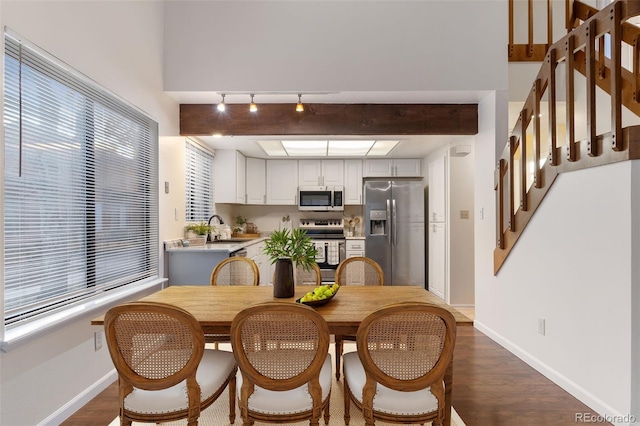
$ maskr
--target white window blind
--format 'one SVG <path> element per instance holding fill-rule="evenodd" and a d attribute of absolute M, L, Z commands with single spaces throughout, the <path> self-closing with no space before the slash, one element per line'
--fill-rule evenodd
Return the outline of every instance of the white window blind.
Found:
<path fill-rule="evenodd" d="M 157 124 L 136 109 L 40 50 L 10 34 L 5 34 L 4 124 L 5 128 L 4 217 L 4 324 L 14 324 L 72 304 L 112 289 L 158 276 Z"/>
<path fill-rule="evenodd" d="M 196 222 L 207 221 L 214 211 L 213 168 L 213 157 L 210 152 L 205 150 L 191 140 L 187 139 L 186 144 L 186 208 L 185 219 L 189 222 Z"/>

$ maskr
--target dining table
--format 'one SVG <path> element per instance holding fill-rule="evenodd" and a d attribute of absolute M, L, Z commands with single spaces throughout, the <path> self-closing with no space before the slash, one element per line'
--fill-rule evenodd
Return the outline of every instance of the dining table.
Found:
<path fill-rule="evenodd" d="M 274 298 L 272 286 L 170 286 L 139 300 L 166 303 L 182 308 L 190 313 L 197 319 L 205 334 L 230 334 L 232 320 L 239 312 L 248 307 L 260 303 L 277 301 L 287 303 L 294 303 L 312 289 L 312 286 L 295 286 L 295 296 L 290 298 Z M 433 304 L 443 307 L 452 313 L 458 326 L 473 325 L 473 321 L 425 289 L 417 286 L 395 286 L 342 286 L 327 304 L 313 307 L 327 322 L 330 333 L 334 335 L 355 335 L 360 324 L 369 314 L 382 307 L 389 304 L 407 302 L 421 302 Z M 445 376 L 445 426 L 450 425 L 452 378 L 452 365 L 450 365 Z M 99 326 L 104 324 L 104 316 L 92 319 L 91 324 Z"/>

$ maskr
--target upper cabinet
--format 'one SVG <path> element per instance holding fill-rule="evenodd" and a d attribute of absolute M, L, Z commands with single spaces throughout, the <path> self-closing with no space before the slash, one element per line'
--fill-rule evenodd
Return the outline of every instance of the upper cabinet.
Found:
<path fill-rule="evenodd" d="M 421 177 L 421 159 L 366 159 L 364 162 L 364 168 L 363 177 Z"/>
<path fill-rule="evenodd" d="M 247 157 L 246 160 L 246 204 L 266 204 L 266 160 L 257 158 Z"/>
<path fill-rule="evenodd" d="M 293 160 L 266 160 L 266 182 L 267 204 L 280 205 L 297 205 L 298 161 Z"/>
<path fill-rule="evenodd" d="M 355 204 L 356 205 L 363 204 L 362 198 L 363 182 L 362 178 L 363 176 L 363 164 L 362 160 L 345 160 L 344 165 L 345 197 L 345 205 Z"/>
<path fill-rule="evenodd" d="M 215 203 L 237 203 L 242 204 L 246 203 L 246 169 L 245 156 L 241 153 L 235 150 L 215 150 L 214 161 L 215 165 L 214 170 Z"/>
<path fill-rule="evenodd" d="M 344 186 L 344 160 L 298 160 L 298 186 Z"/>

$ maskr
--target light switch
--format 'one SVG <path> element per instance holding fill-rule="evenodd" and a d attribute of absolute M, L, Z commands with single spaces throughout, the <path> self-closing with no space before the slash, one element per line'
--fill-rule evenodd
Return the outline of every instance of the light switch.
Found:
<path fill-rule="evenodd" d="M 165 181 L 165 193 L 168 194 L 169 192 L 169 182 L 167 181 Z"/>
<path fill-rule="evenodd" d="M 460 219 L 469 219 L 469 210 L 460 210 Z"/>

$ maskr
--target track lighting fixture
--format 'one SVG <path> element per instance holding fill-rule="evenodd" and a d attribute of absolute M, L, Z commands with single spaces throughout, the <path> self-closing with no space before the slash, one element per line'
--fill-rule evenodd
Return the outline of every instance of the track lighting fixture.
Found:
<path fill-rule="evenodd" d="M 250 94 L 251 100 L 250 106 L 249 107 L 249 111 L 252 112 L 257 112 L 257 106 L 254 102 L 253 97 L 254 99 L 254 94 Z"/>
<path fill-rule="evenodd" d="M 304 112 L 304 107 L 301 101 L 301 94 L 298 94 L 298 102 L 296 106 L 296 111 L 299 112 Z"/>
<path fill-rule="evenodd" d="M 224 100 L 225 96 L 225 94 L 222 94 L 222 99 L 220 103 L 218 103 L 217 107 L 218 111 L 225 111 L 226 107 Z"/>

